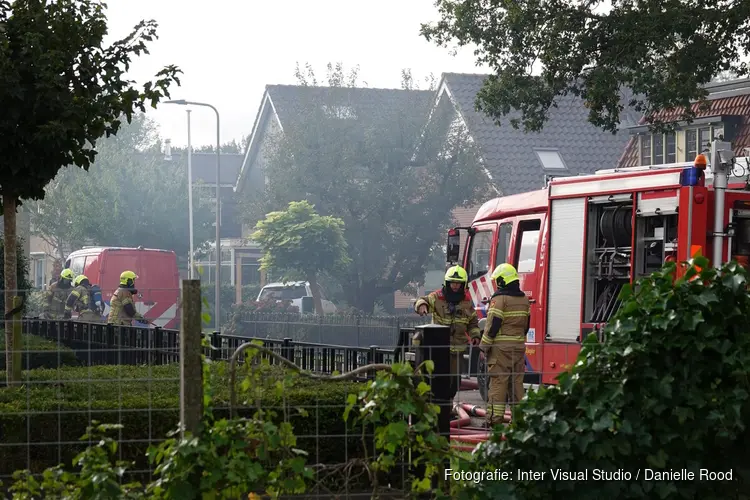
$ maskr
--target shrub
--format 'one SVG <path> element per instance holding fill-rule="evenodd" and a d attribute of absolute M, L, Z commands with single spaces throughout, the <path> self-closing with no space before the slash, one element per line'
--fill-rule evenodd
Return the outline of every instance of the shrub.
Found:
<path fill-rule="evenodd" d="M 674 281 L 675 264 L 639 282 L 635 290 L 623 290 L 623 306 L 605 330 L 606 341 L 599 345 L 592 334 L 586 341 L 571 372 L 561 375 L 557 386 L 530 393 L 514 413 L 513 424 L 505 430 L 506 441 L 497 438 L 477 449 L 473 469 L 515 471 L 511 481 L 487 481 L 476 484 L 467 483 L 461 494 L 461 498 L 487 498 L 526 499 L 559 497 L 576 498 L 747 498 L 750 436 L 746 425 L 750 418 L 748 375 L 750 368 L 750 301 L 746 271 L 732 262 L 719 271 L 711 268 L 705 258 L 694 259 L 703 272 L 689 266 L 684 277 Z M 646 468 L 655 472 L 688 471 L 696 474 L 693 481 L 666 478 L 658 481 L 646 475 Z M 589 481 L 555 481 L 550 471 L 587 472 Z M 699 480 L 699 468 L 715 473 L 731 472 L 733 481 Z M 514 476 L 516 470 L 545 472 L 546 481 L 522 480 Z M 595 470 L 627 474 L 622 480 L 596 481 Z"/>
<path fill-rule="evenodd" d="M 28 334 L 22 334 L 22 351 L 22 365 L 24 370 L 31 370 L 39 368 L 56 368 L 60 366 L 74 366 L 79 364 L 74 351 L 53 341 L 40 337 Z M 0 350 L 5 351 L 5 337 L 0 329 Z M 4 355 L 0 359 L 0 370 L 5 370 L 6 366 L 6 360 Z"/>
<path fill-rule="evenodd" d="M 179 420 L 179 365 L 133 366 L 120 365 L 33 370 L 27 373 L 32 382 L 24 387 L 9 387 L 0 391 L 0 475 L 12 474 L 15 470 L 28 469 L 35 473 L 60 463 L 69 466 L 73 457 L 90 443 L 78 441 L 92 420 L 124 426 L 118 435 L 120 459 L 136 461 L 136 470 L 149 470 L 145 454 L 149 445 L 161 441 L 176 427 Z M 310 451 L 314 462 L 341 463 L 361 452 L 361 445 L 354 435 L 348 434 L 342 415 L 349 393 L 357 391 L 361 384 L 346 382 L 324 382 L 301 378 L 281 392 L 270 391 L 259 395 L 263 409 L 276 408 L 280 416 L 286 413 L 279 408 L 304 408 L 308 416 L 288 411 L 298 447 Z M 213 370 L 216 378 L 211 381 L 216 418 L 227 417 L 228 385 L 225 363 L 215 363 Z M 259 369 L 268 370 L 265 379 L 282 378 L 281 368 L 272 366 Z M 239 416 L 252 415 L 253 409 L 245 406 L 238 411 Z"/>

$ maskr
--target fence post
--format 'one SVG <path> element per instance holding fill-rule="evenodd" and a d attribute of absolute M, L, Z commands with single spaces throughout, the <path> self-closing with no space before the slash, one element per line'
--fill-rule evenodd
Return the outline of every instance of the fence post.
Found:
<path fill-rule="evenodd" d="M 213 360 L 221 360 L 223 356 L 222 342 L 221 333 L 217 331 L 213 331 L 211 336 L 210 341 L 212 348 L 210 352 L 211 354 L 210 358 Z"/>
<path fill-rule="evenodd" d="M 182 438 L 187 431 L 194 435 L 198 434 L 203 411 L 202 348 L 202 320 L 201 315 L 202 309 L 200 280 L 182 280 L 182 302 L 179 346 L 180 354 L 180 419 L 182 426 Z"/>

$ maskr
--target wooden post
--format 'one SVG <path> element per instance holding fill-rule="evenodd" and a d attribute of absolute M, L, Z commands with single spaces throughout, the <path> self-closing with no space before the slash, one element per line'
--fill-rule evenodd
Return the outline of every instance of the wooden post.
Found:
<path fill-rule="evenodd" d="M 12 381 L 20 384 L 22 375 L 22 312 L 20 310 L 13 315 L 12 338 L 12 345 L 7 348 L 12 351 L 12 366 L 6 367 L 12 374 Z M 20 309 L 23 304 L 23 298 L 19 296 L 13 296 L 13 309 Z"/>
<path fill-rule="evenodd" d="M 182 305 L 181 310 L 180 343 L 180 420 L 183 427 L 182 434 L 183 438 L 186 431 L 194 435 L 198 435 L 203 411 L 202 348 L 201 344 L 202 332 L 202 320 L 201 315 L 202 309 L 200 280 L 182 280 Z"/>

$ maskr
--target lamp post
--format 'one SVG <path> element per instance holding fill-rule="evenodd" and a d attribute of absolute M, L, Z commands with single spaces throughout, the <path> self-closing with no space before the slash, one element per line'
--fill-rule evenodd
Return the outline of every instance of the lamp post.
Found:
<path fill-rule="evenodd" d="M 220 332 L 220 290 L 221 268 L 220 228 L 220 204 L 221 196 L 220 191 L 221 187 L 220 180 L 220 118 L 218 110 L 212 105 L 207 103 L 196 102 L 181 99 L 165 101 L 165 103 L 181 105 L 190 105 L 207 107 L 212 109 L 216 115 L 216 159 L 217 163 L 216 170 L 216 219 L 215 250 L 216 254 L 215 271 L 215 306 L 214 310 L 215 322 L 215 330 Z"/>

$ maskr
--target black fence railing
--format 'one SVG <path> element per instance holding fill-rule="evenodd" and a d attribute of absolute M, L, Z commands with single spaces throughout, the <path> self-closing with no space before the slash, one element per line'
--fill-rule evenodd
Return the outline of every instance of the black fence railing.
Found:
<path fill-rule="evenodd" d="M 179 361 L 179 330 L 137 326 L 122 326 L 66 320 L 46 320 L 34 318 L 23 318 L 23 333 L 50 340 L 71 350 L 75 355 L 79 363 L 88 366 L 108 364 L 141 365 L 151 364 L 156 365 L 175 363 Z M 295 341 L 291 338 L 259 338 L 224 334 L 217 332 L 203 334 L 211 341 L 204 354 L 214 360 L 228 360 L 241 344 L 258 339 L 264 347 L 307 370 L 320 373 L 347 372 L 369 363 L 391 363 L 395 360 L 403 360 L 405 350 L 409 347 L 412 328 L 401 328 L 396 343 L 392 345 L 360 347 Z M 271 364 L 278 362 L 273 357 L 260 353 L 259 357 L 268 359 Z M 28 360 L 24 360 L 22 365 L 29 366 Z"/>
<path fill-rule="evenodd" d="M 368 316 L 337 314 L 323 315 L 269 312 L 245 312 L 236 314 L 224 325 L 231 335 L 244 337 L 278 339 L 289 338 L 296 342 L 305 342 L 345 346 L 368 347 L 372 345 L 391 346 L 396 345 L 402 328 L 410 328 L 431 322 L 429 316 L 421 317 L 416 315 L 402 316 Z"/>

